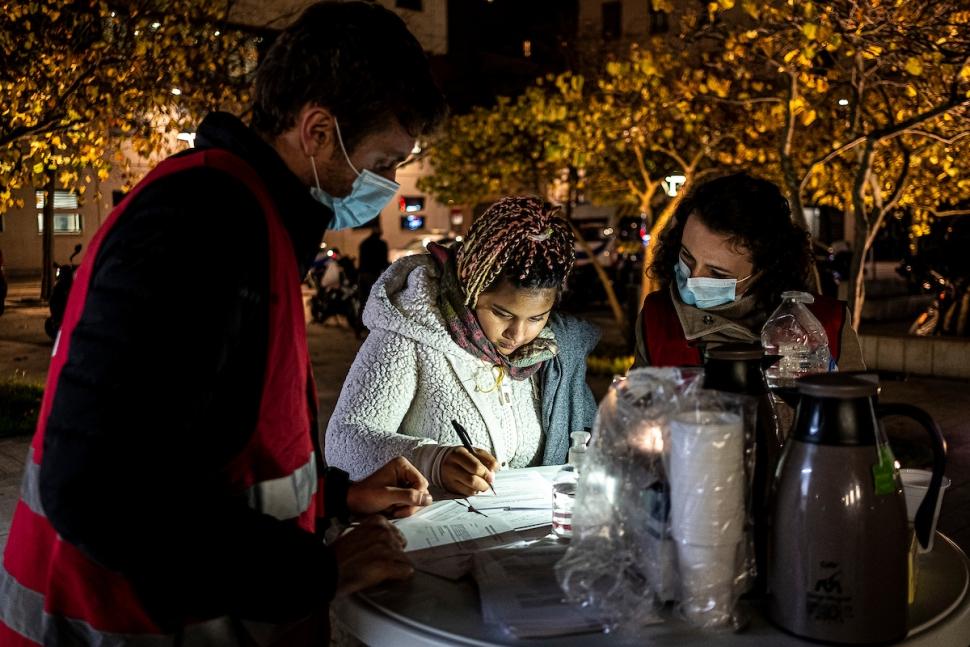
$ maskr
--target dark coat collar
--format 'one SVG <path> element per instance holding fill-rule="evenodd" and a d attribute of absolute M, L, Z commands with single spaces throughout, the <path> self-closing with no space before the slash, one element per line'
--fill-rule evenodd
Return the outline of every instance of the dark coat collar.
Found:
<path fill-rule="evenodd" d="M 222 112 L 214 112 L 207 115 L 198 128 L 195 145 L 201 148 L 219 148 L 229 151 L 249 163 L 264 180 L 290 236 L 300 267 L 300 276 L 304 275 L 319 250 L 320 244 L 333 217 L 332 211 L 312 198 L 307 187 L 286 165 L 273 147 L 235 116 Z"/>

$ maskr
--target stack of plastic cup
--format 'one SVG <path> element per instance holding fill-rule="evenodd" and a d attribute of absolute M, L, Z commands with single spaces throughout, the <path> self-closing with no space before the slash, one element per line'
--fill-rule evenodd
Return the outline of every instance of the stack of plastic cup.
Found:
<path fill-rule="evenodd" d="M 671 494 L 671 533 L 677 544 L 678 566 L 681 582 L 681 608 L 686 619 L 697 626 L 712 627 L 730 623 L 734 606 L 738 559 L 745 523 L 744 432 L 739 414 L 719 411 L 690 411 L 675 416 L 670 422 L 670 437 L 667 469 Z"/>

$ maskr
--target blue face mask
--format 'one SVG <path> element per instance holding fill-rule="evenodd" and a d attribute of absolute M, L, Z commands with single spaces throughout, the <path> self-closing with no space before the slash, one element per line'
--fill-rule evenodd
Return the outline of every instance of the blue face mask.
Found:
<path fill-rule="evenodd" d="M 376 217 L 393 198 L 401 186 L 367 169 L 362 172 L 357 170 L 352 163 L 343 144 L 340 130 L 335 117 L 335 125 L 338 141 L 347 163 L 357 176 L 353 183 L 351 191 L 347 196 L 340 198 L 333 197 L 321 189 L 313 155 L 310 157 L 316 185 L 310 189 L 312 197 L 335 212 L 328 229 L 339 230 L 360 226 Z"/>
<path fill-rule="evenodd" d="M 675 272 L 678 291 L 682 300 L 686 304 L 695 306 L 701 309 L 706 309 L 736 301 L 736 287 L 739 282 L 749 279 L 752 275 L 741 279 L 691 278 L 689 269 L 682 259 L 679 259 L 675 268 Z"/>

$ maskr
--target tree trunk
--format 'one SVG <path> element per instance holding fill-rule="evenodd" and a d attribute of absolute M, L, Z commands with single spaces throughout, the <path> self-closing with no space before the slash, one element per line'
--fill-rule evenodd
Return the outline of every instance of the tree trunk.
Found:
<path fill-rule="evenodd" d="M 786 187 L 794 221 L 807 231 L 808 227 L 802 206 L 800 181 L 795 171 L 792 155 L 793 141 L 796 124 L 796 118 L 792 110 L 792 102 L 799 96 L 798 78 L 789 74 L 788 90 L 785 105 L 785 127 L 784 134 L 779 143 L 779 153 L 780 163 Z"/>
<path fill-rule="evenodd" d="M 869 239 L 869 233 L 870 225 L 865 206 L 865 190 L 871 169 L 874 146 L 873 141 L 868 141 L 863 152 L 859 158 L 859 164 L 853 186 L 852 198 L 854 227 L 854 239 L 852 262 L 850 272 L 850 283 L 852 287 L 849 297 L 849 307 L 852 318 L 852 327 L 858 330 L 861 320 L 862 311 L 865 300 L 865 283 L 864 268 L 866 256 L 871 243 Z"/>
<path fill-rule="evenodd" d="M 668 202 L 651 226 L 650 236 L 644 257 L 642 278 L 641 297 L 641 305 L 646 295 L 661 288 L 659 281 L 649 275 L 648 271 L 655 258 L 660 236 L 672 217 L 684 192 L 680 190 L 676 198 Z"/>
<path fill-rule="evenodd" d="M 805 230 L 809 231 L 808 223 L 805 217 L 803 205 L 800 193 L 800 182 L 796 175 L 791 157 L 787 155 L 782 155 L 780 162 L 782 168 L 793 219 L 795 223 Z"/>
<path fill-rule="evenodd" d="M 623 309 L 616 295 L 612 282 L 596 258 L 595 254 L 574 223 L 572 215 L 573 199 L 573 185 L 571 181 L 567 191 L 567 197 L 565 213 L 566 220 L 573 232 L 576 241 L 587 255 L 602 285 L 615 320 L 627 342 L 630 342 L 629 334 Z"/>
<path fill-rule="evenodd" d="M 44 202 L 42 220 L 42 265 L 41 300 L 49 300 L 52 289 L 54 276 L 53 271 L 53 228 L 55 181 L 55 176 L 53 170 L 48 170 L 46 183 L 44 189 Z"/>

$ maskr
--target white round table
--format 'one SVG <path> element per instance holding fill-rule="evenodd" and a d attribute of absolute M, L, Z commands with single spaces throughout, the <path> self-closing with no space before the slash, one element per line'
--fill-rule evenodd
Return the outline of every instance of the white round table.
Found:
<path fill-rule="evenodd" d="M 675 619 L 645 628 L 639 636 L 625 638 L 615 634 L 584 634 L 542 639 L 519 640 L 509 636 L 499 626 L 483 624 L 477 591 L 471 578 L 453 581 L 419 572 L 410 581 L 379 587 L 333 603 L 335 617 L 353 634 L 371 647 L 409 647 L 469 645 L 482 646 L 507 645 L 617 646 L 650 644 L 659 646 L 774 647 L 799 646 L 813 644 L 780 631 L 755 610 L 748 628 L 738 633 L 702 633 Z M 967 593 L 970 569 L 966 555 L 949 539 L 938 534 L 932 553 L 921 555 L 916 601 L 910 608 L 910 635 L 902 644 L 914 647 L 967 647 L 970 642 L 970 597 Z"/>

